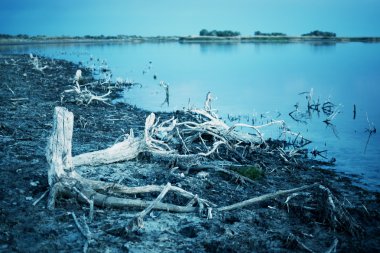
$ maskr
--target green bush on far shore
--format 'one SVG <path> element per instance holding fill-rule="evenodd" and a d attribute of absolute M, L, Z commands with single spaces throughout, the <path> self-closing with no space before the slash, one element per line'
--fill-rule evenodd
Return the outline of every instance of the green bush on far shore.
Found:
<path fill-rule="evenodd" d="M 253 34 L 256 36 L 286 36 L 286 34 L 285 33 L 275 32 L 269 33 L 265 33 L 258 31 L 257 31 Z"/>
<path fill-rule="evenodd" d="M 311 32 L 310 33 L 302 34 L 303 38 L 305 36 L 314 36 L 330 38 L 334 38 L 336 37 L 336 33 L 330 32 L 325 32 L 317 30 Z"/>
<path fill-rule="evenodd" d="M 240 36 L 240 32 L 228 30 L 221 31 L 215 30 L 209 31 L 205 29 L 202 29 L 199 33 L 200 36 L 206 36 L 223 37 L 233 37 Z"/>

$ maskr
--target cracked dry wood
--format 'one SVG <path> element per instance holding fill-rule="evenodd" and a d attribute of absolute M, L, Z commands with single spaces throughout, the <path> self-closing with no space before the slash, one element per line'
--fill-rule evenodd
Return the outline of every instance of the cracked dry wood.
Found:
<path fill-rule="evenodd" d="M 46 156 L 49 164 L 48 174 L 48 178 L 49 186 L 51 187 L 58 182 L 61 177 L 66 176 L 73 170 L 72 152 L 72 141 L 73 125 L 74 115 L 65 108 L 61 107 L 56 107 L 54 113 L 53 125 L 52 134 L 48 141 Z"/>
<path fill-rule="evenodd" d="M 83 165 L 97 166 L 99 165 L 125 161 L 133 159 L 137 157 L 139 153 L 143 151 L 143 140 L 139 138 L 135 138 L 133 135 L 132 129 L 128 137 L 128 138 L 121 142 L 117 143 L 110 147 L 102 150 L 81 154 L 77 156 L 73 157 L 73 163 L 74 167 L 77 167 Z"/>

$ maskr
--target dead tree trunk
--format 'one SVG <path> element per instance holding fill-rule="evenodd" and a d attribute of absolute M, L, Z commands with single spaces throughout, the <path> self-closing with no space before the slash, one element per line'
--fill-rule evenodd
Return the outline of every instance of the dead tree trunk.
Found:
<path fill-rule="evenodd" d="M 73 164 L 75 167 L 83 165 L 88 165 L 95 166 L 130 160 L 137 157 L 142 150 L 143 144 L 143 140 L 139 138 L 135 138 L 132 129 L 127 139 L 112 146 L 106 149 L 87 153 L 81 154 L 73 158 Z"/>
<path fill-rule="evenodd" d="M 72 147 L 72 143 L 73 123 L 74 118 L 73 113 L 62 107 L 56 107 L 54 113 L 53 127 L 52 134 L 48 141 L 46 157 L 49 164 L 48 174 L 48 178 L 49 186 L 52 187 L 58 182 L 60 178 L 64 176 L 68 176 L 73 169 L 73 164 L 71 151 Z"/>

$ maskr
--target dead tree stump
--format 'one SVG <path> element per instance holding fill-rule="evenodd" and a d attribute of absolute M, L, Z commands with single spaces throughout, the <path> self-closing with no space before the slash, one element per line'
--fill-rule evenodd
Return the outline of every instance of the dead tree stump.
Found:
<path fill-rule="evenodd" d="M 60 107 L 55 107 L 54 114 L 53 127 L 52 134 L 48 141 L 46 156 L 49 164 L 48 173 L 48 181 L 50 188 L 48 203 L 48 208 L 53 209 L 55 205 L 56 196 L 64 189 L 62 178 L 66 178 L 68 183 L 71 177 L 70 175 L 73 171 L 72 153 L 71 155 L 72 147 L 73 119 L 74 119 L 73 113 L 69 112 L 66 108 Z"/>
<path fill-rule="evenodd" d="M 59 180 L 59 178 L 66 176 L 73 170 L 72 151 L 72 145 L 73 123 L 74 118 L 73 113 L 62 107 L 56 107 L 54 111 L 54 115 L 53 126 L 52 134 L 48 141 L 46 156 L 49 164 L 48 175 L 48 182 L 50 187 L 53 187 Z"/>

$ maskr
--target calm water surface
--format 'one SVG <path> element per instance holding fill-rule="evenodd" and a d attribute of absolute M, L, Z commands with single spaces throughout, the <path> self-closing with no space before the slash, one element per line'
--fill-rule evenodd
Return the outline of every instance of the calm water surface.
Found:
<path fill-rule="evenodd" d="M 168 111 L 191 107 L 202 107 L 207 92 L 212 92 L 214 99 L 213 106 L 223 118 L 236 117 L 242 122 L 260 124 L 272 119 L 284 119 L 291 130 L 301 133 L 313 141 L 308 148 L 328 149 L 327 158 L 335 157 L 338 161 L 333 169 L 345 173 L 355 175 L 367 188 L 380 191 L 380 134 L 371 135 L 365 154 L 364 149 L 369 135 L 365 130 L 368 126 L 367 115 L 370 122 L 376 126 L 380 126 L 380 44 L 372 44 L 356 43 L 317 45 L 297 43 L 287 44 L 190 44 L 168 43 L 143 43 L 141 44 L 95 44 L 0 46 L 0 53 L 31 53 L 70 60 L 90 66 L 100 60 L 106 60 L 115 77 L 121 77 L 143 84 L 125 92 L 122 101 L 153 111 Z M 323 113 L 313 113 L 307 124 L 298 123 L 290 118 L 288 113 L 295 109 L 294 105 L 298 103 L 300 111 L 305 111 L 307 105 L 306 94 L 298 94 L 313 89 L 313 99 L 322 103 L 329 100 L 338 106 L 340 113 L 331 121 L 336 127 L 337 135 L 322 122 L 328 117 Z M 164 102 L 166 97 L 164 89 L 159 85 L 160 80 L 169 84 L 169 104 Z M 278 137 L 278 131 L 274 130 L 266 133 L 268 137 Z M 355 103 L 357 110 L 356 120 L 353 119 L 353 107 Z"/>

